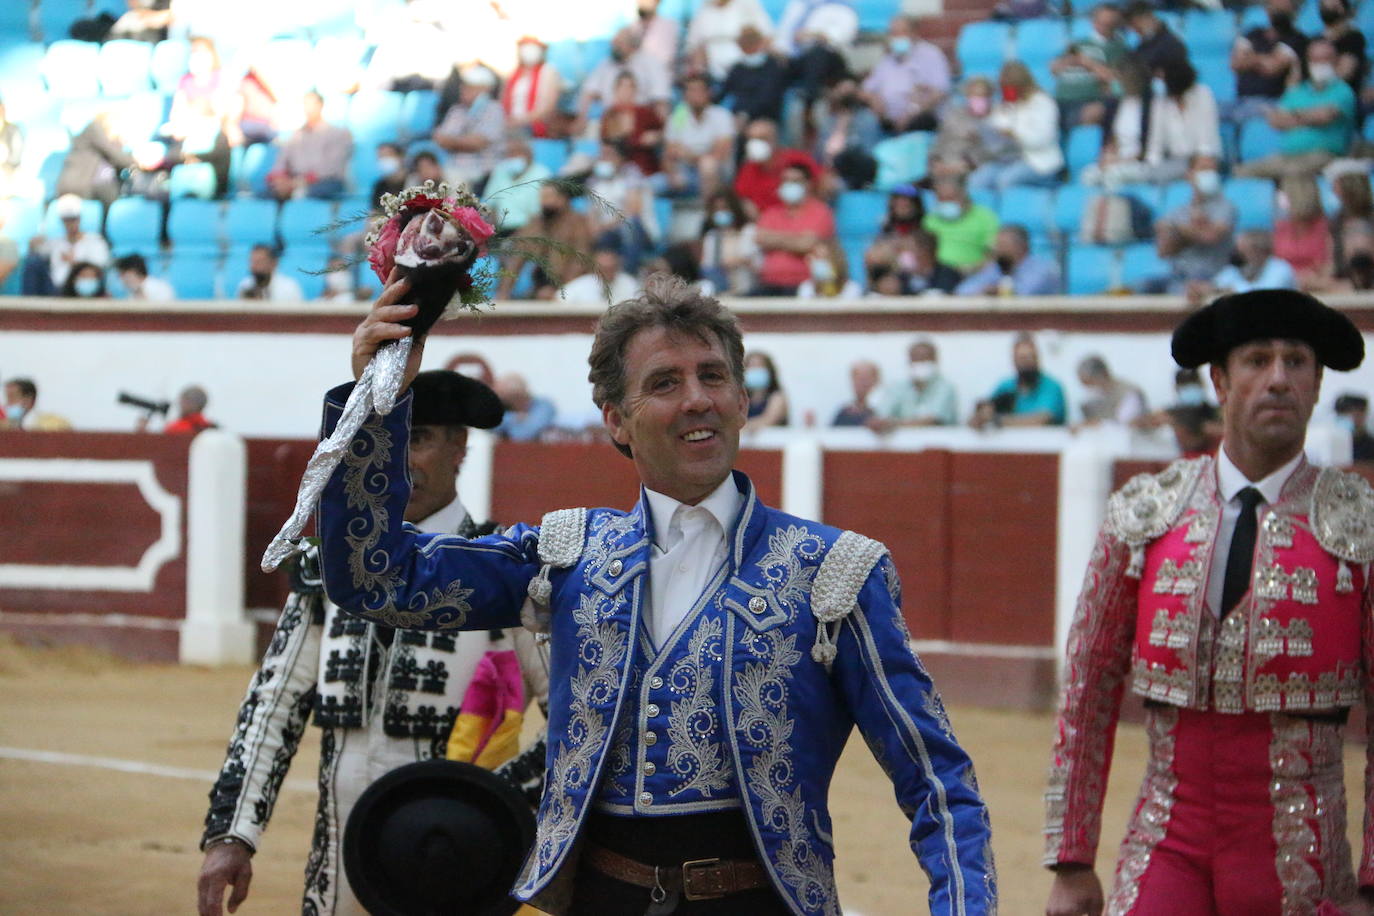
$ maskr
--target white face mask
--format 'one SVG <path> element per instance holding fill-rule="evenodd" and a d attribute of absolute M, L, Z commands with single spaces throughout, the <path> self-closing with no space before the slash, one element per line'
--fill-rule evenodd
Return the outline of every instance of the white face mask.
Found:
<path fill-rule="evenodd" d="M 963 212 L 963 207 L 961 203 L 957 201 L 937 201 L 933 208 L 936 215 L 940 218 L 946 221 L 954 221 L 959 219 Z"/>
<path fill-rule="evenodd" d="M 816 283 L 826 283 L 832 281 L 836 278 L 836 272 L 834 266 L 828 259 L 822 258 L 815 258 L 810 261 L 810 268 L 812 277 Z"/>
<path fill-rule="evenodd" d="M 325 274 L 325 285 L 328 290 L 334 293 L 344 293 L 351 292 L 354 285 L 352 279 L 347 270 L 334 270 Z"/>
<path fill-rule="evenodd" d="M 911 363 L 909 369 L 910 378 L 914 381 L 920 383 L 927 382 L 935 376 L 937 369 L 936 362 L 923 360 Z"/>
<path fill-rule="evenodd" d="M 794 181 L 788 181 L 781 184 L 778 190 L 778 196 L 785 204 L 797 204 L 805 197 L 806 189 L 802 183 Z"/>
<path fill-rule="evenodd" d="M 1206 196 L 1212 196 L 1219 192 L 1221 185 L 1220 175 L 1215 170 L 1203 170 L 1194 174 L 1194 185 L 1199 194 Z"/>
<path fill-rule="evenodd" d="M 747 159 L 754 162 L 762 162 L 768 160 L 772 154 L 772 148 L 769 141 L 759 138 L 750 138 L 745 145 L 745 154 Z"/>
<path fill-rule="evenodd" d="M 615 167 L 611 162 L 604 160 L 598 160 L 593 167 L 593 172 L 598 178 L 607 179 L 611 177 L 615 174 Z"/>
<path fill-rule="evenodd" d="M 542 62 L 544 55 L 543 49 L 537 45 L 527 43 L 520 46 L 519 53 L 520 62 L 526 66 L 534 66 Z"/>
<path fill-rule="evenodd" d="M 507 158 L 504 162 L 505 167 L 514 174 L 522 174 L 528 166 L 528 160 L 522 156 L 514 156 Z"/>
<path fill-rule="evenodd" d="M 1309 72 L 1311 80 L 1314 84 L 1321 86 L 1331 82 L 1336 78 L 1336 72 L 1334 66 L 1329 63 L 1321 62 L 1323 63 L 1314 63 L 1309 66 Z"/>

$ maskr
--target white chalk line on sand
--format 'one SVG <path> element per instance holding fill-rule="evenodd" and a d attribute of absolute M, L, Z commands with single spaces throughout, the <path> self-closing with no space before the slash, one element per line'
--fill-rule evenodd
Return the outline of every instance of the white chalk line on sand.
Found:
<path fill-rule="evenodd" d="M 24 748 L 0 746 L 0 758 L 61 765 L 82 766 L 140 775 L 148 775 L 208 783 L 212 783 L 221 775 L 214 771 L 169 766 L 121 759 Z M 284 781 L 283 788 L 299 791 L 317 791 L 317 786 L 311 781 L 297 779 Z"/>

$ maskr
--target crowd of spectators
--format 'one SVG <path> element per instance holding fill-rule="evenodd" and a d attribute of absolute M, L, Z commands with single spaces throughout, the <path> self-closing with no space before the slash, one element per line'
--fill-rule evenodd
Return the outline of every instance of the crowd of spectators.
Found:
<path fill-rule="evenodd" d="M 1061 35 L 1063 50 L 1044 64 L 994 53 L 983 67 L 947 54 L 919 18 L 898 13 L 882 34 L 861 31 L 852 0 L 698 0 L 670 18 L 655 0 L 637 0 L 637 18 L 607 36 L 603 51 L 570 68 L 561 43 L 534 14 L 507 28 L 509 43 L 458 41 L 452 14 L 421 2 L 397 3 L 337 66 L 317 71 L 236 39 L 232 47 L 203 34 L 186 41 L 184 72 L 171 85 L 158 123 L 132 116 L 125 99 L 100 99 L 87 123 L 62 122 L 74 132 L 50 188 L 62 233 L 32 235 L 26 252 L 0 236 L 0 270 L 27 294 L 163 295 L 158 269 L 181 256 L 165 215 L 152 246 L 111 248 L 79 201 L 111 203 L 130 195 L 177 205 L 182 198 L 336 201 L 340 217 L 376 204 L 381 195 L 429 178 L 463 181 L 482 192 L 502 214 L 500 232 L 525 239 L 503 263 L 502 296 L 550 299 L 568 286 L 584 302 L 589 289 L 622 289 L 664 258 L 709 290 L 737 295 L 855 298 L 864 295 L 1046 295 L 1069 290 L 1066 243 L 1108 247 L 1148 241 L 1155 246 L 1155 270 L 1112 286 L 1200 295 L 1272 280 L 1317 291 L 1367 289 L 1373 251 L 1367 147 L 1359 132 L 1371 97 L 1366 43 L 1348 0 L 1319 0 L 1320 29 L 1303 31 L 1292 0 L 1265 0 L 1264 7 L 1206 12 L 1240 28 L 1229 50 L 1183 41 L 1180 15 L 1142 2 L 1098 4 L 1069 22 L 1030 0 L 995 7 L 1013 30 Z M 224 279 L 219 295 L 280 300 L 366 298 L 375 288 L 361 278 L 294 282 L 268 262 L 284 242 L 272 226 L 257 239 L 231 238 L 225 262 L 244 272 Z M 1043 213 L 1007 212 L 1011 193 L 1085 188 L 1076 237 L 1052 239 Z M 0 194 L 23 199 L 35 170 L 26 159 L 26 123 L 8 121 L 0 104 Z M 155 43 L 177 29 L 177 8 L 134 1 L 105 38 Z M 1223 190 L 1232 178 L 1263 179 L 1277 209 L 1271 239 L 1258 236 Z M 333 263 L 353 275 L 358 233 L 338 233 L 308 250 L 316 272 Z M 856 222 L 844 212 L 877 194 L 890 194 L 887 211 Z M 1100 148 L 1085 160 L 1070 141 L 1086 127 L 1101 130 Z M 78 263 L 113 273 L 95 285 L 67 280 Z M 1239 155 L 1238 138 L 1271 134 L 1263 155 Z M 1218 92 L 1217 54 L 1225 56 L 1227 92 Z M 141 255 L 143 275 L 114 266 Z M 532 257 L 540 238 L 559 244 Z"/>

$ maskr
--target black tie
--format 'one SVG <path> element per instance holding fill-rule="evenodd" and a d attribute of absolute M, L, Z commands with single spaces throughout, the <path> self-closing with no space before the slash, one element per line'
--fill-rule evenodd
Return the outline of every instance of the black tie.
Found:
<path fill-rule="evenodd" d="M 1223 618 L 1231 611 L 1248 589 L 1251 576 L 1253 555 L 1257 532 L 1257 508 L 1264 500 L 1260 492 L 1253 487 L 1246 487 L 1237 494 L 1241 507 L 1231 542 L 1225 569 L 1221 614 Z"/>

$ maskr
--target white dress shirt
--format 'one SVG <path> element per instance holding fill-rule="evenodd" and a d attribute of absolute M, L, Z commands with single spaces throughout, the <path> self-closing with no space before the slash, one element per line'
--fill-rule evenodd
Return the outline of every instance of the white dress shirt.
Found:
<path fill-rule="evenodd" d="M 421 532 L 428 533 L 451 534 L 456 533 L 469 514 L 459 499 L 455 498 L 449 503 L 432 514 L 414 524 Z"/>
<path fill-rule="evenodd" d="M 727 536 L 740 509 L 742 498 L 731 474 L 714 491 L 697 505 L 691 506 L 652 490 L 645 490 L 655 536 L 650 564 L 650 599 L 644 609 L 649 634 L 656 648 L 662 648 L 668 638 L 689 613 L 728 554 Z"/>
<path fill-rule="evenodd" d="M 1278 501 L 1284 484 L 1303 460 L 1302 452 L 1280 468 L 1260 481 L 1252 483 L 1227 455 L 1224 443 L 1218 450 L 1216 465 L 1218 481 L 1218 495 L 1222 502 L 1222 510 L 1210 569 L 1208 574 L 1206 598 L 1212 613 L 1219 616 L 1223 595 L 1226 563 L 1241 507 L 1237 497 L 1241 490 L 1253 485 L 1260 493 L 1265 503 L 1255 511 L 1262 512 L 1264 505 L 1272 505 Z"/>

